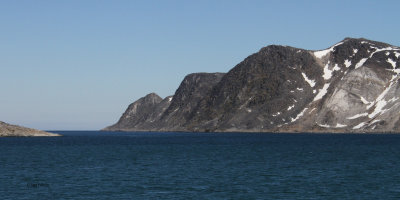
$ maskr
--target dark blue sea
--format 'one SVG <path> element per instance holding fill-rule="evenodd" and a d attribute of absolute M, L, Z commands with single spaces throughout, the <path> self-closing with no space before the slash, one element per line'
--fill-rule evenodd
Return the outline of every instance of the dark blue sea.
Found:
<path fill-rule="evenodd" d="M 386 134 L 286 134 L 228 133 L 135 133 L 83 131 L 53 131 L 65 135 L 57 137 L 0 138 L 0 199 L 74 199 L 114 199 L 269 199 L 400 199 L 400 135 Z"/>

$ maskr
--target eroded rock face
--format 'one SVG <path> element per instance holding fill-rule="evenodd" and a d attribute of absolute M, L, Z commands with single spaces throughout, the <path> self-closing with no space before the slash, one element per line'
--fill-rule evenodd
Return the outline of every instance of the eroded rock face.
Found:
<path fill-rule="evenodd" d="M 153 93 L 146 96 L 131 104 L 116 124 L 102 130 L 135 131 L 168 131 L 172 130 L 177 131 L 185 131 L 186 122 L 192 117 L 193 111 L 197 106 L 201 99 L 208 94 L 215 84 L 219 82 L 224 75 L 223 73 L 196 73 L 194 74 L 190 74 L 186 76 L 173 96 L 169 96 L 164 99 Z"/>
<path fill-rule="evenodd" d="M 347 38 L 327 49 L 319 51 L 313 51 L 283 46 L 271 45 L 248 57 L 227 73 L 206 74 L 206 73 L 188 75 L 181 84 L 169 104 L 165 103 L 161 105 L 161 97 L 149 107 L 138 104 L 146 112 L 146 116 L 155 113 L 151 120 L 146 120 L 145 114 L 133 114 L 131 120 L 121 120 L 126 114 L 122 116 L 119 122 L 107 130 L 118 130 L 114 127 L 131 127 L 123 130 L 170 131 L 211 131 L 220 132 L 229 131 L 254 132 L 400 132 L 400 95 L 399 91 L 400 55 L 400 48 L 388 44 L 362 39 Z M 132 109 L 132 104 L 125 113 Z M 146 126 L 136 124 L 142 124 L 146 121 Z M 163 109 L 156 109 L 157 105 Z"/>
<path fill-rule="evenodd" d="M 173 99 L 170 106 L 166 110 L 163 114 L 161 119 L 159 123 L 161 125 L 159 129 L 167 131 L 171 130 L 180 131 L 186 131 L 187 122 L 193 118 L 196 114 L 197 110 L 195 111 L 202 99 L 206 96 L 208 96 L 215 85 L 220 82 L 221 78 L 226 74 L 223 73 L 194 73 L 186 76 L 173 96 Z"/>
<path fill-rule="evenodd" d="M 164 100 L 155 93 L 151 93 L 129 105 L 127 109 L 123 114 L 117 123 L 111 126 L 105 128 L 104 130 L 117 130 L 122 131 L 133 130 L 140 131 L 149 130 L 156 126 L 155 125 L 154 121 L 160 118 L 162 114 L 165 110 L 170 104 L 172 97 L 168 97 L 164 99 Z"/>
<path fill-rule="evenodd" d="M 15 125 L 8 124 L 3 122 L 0 122 L 0 137 L 11 137 L 30 136 L 61 136 L 58 134 L 56 134 L 42 131 L 34 129 L 27 128 Z"/>

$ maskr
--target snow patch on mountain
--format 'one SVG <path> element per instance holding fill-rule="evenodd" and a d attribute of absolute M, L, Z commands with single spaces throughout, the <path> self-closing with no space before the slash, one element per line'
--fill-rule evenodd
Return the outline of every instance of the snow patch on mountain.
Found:
<path fill-rule="evenodd" d="M 388 57 L 387 62 L 391 64 L 393 68 L 396 68 L 396 62 L 394 61 L 390 58 L 389 59 Z"/>
<path fill-rule="evenodd" d="M 313 88 L 315 85 L 317 83 L 313 80 L 309 79 L 305 73 L 302 73 L 302 75 L 306 82 Z"/>
<path fill-rule="evenodd" d="M 351 119 L 349 120 L 360 118 L 361 117 L 368 116 L 368 113 L 360 113 L 362 114 L 357 114 L 351 117 L 347 117 L 347 119 Z"/>
<path fill-rule="evenodd" d="M 353 129 L 359 129 L 363 127 L 363 126 L 367 124 L 364 122 L 361 123 L 353 127 Z"/>
<path fill-rule="evenodd" d="M 335 65 L 330 71 L 329 66 L 329 62 L 325 65 L 324 70 L 323 78 L 326 80 L 328 80 L 332 77 L 332 73 L 335 71 L 339 71 L 340 69 L 336 63 Z"/>
<path fill-rule="evenodd" d="M 337 123 L 336 128 L 343 128 L 348 126 L 343 124 Z"/>
<path fill-rule="evenodd" d="M 275 117 L 281 114 L 282 113 L 278 112 L 274 114 L 271 115 L 274 117 Z"/>
<path fill-rule="evenodd" d="M 294 122 L 304 115 L 304 112 L 306 112 L 308 108 L 304 108 L 295 118 L 291 118 L 291 122 Z"/>
<path fill-rule="evenodd" d="M 313 101 L 316 101 L 321 99 L 325 96 L 330 85 L 330 83 L 326 83 L 326 85 L 325 83 L 322 89 L 321 88 L 319 92 L 315 97 Z"/>
<path fill-rule="evenodd" d="M 366 99 L 361 96 L 360 99 L 363 103 L 363 104 L 367 104 L 367 105 L 371 103 L 372 102 L 367 101 Z"/>
<path fill-rule="evenodd" d="M 325 128 L 330 128 L 330 126 L 326 124 L 319 124 L 317 123 L 318 126 Z"/>
<path fill-rule="evenodd" d="M 344 64 L 346 67 L 347 68 L 351 66 L 351 60 L 346 59 L 344 63 Z"/>
<path fill-rule="evenodd" d="M 369 58 L 365 58 L 361 59 L 355 66 L 355 70 L 356 69 L 360 67 L 363 66 L 363 65 L 367 60 Z"/>
<path fill-rule="evenodd" d="M 328 53 L 333 52 L 333 51 L 335 47 L 340 45 L 344 43 L 343 42 L 339 42 L 328 49 L 317 51 L 314 52 L 315 57 L 319 58 L 320 59 L 328 54 Z"/>

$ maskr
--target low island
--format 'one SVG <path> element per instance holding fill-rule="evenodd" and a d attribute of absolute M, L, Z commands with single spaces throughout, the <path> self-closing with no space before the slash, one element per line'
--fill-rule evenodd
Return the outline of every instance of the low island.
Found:
<path fill-rule="evenodd" d="M 53 133 L 51 133 L 39 130 L 23 127 L 15 125 L 8 124 L 0 121 L 0 137 L 21 137 L 40 136 L 61 136 L 61 135 Z"/>

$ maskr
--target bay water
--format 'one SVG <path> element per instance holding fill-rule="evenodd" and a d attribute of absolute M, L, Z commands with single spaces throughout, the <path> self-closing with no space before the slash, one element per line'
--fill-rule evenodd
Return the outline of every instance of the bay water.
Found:
<path fill-rule="evenodd" d="M 52 131 L 65 136 L 59 137 L 20 137 L 0 138 L 0 199 L 151 199 L 400 199 L 400 135 L 391 134 L 298 134 L 248 133 L 174 133 L 74 131 Z"/>

